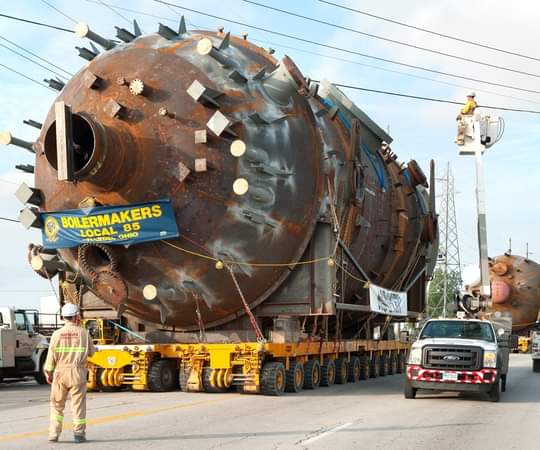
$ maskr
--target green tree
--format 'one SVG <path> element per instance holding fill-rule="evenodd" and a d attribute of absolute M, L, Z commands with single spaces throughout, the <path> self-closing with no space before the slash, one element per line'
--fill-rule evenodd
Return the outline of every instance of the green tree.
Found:
<path fill-rule="evenodd" d="M 443 316 L 444 300 L 444 268 L 438 267 L 434 271 L 432 280 L 429 287 L 428 296 L 427 317 L 436 317 Z M 447 295 L 447 316 L 451 317 L 455 315 L 454 309 L 456 295 L 458 294 L 461 285 L 460 274 L 449 270 L 446 289 Z"/>

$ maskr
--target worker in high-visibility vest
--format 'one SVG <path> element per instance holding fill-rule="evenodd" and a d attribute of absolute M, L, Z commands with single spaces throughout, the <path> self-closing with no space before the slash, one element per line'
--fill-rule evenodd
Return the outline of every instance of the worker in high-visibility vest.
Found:
<path fill-rule="evenodd" d="M 50 341 L 45 367 L 47 381 L 52 385 L 50 398 L 51 402 L 51 410 L 49 434 L 49 441 L 57 442 L 62 431 L 64 408 L 69 393 L 71 399 L 71 406 L 73 418 L 73 430 L 75 442 L 86 442 L 86 406 L 87 358 L 95 352 L 95 348 L 87 330 L 81 327 L 79 309 L 75 304 L 65 303 L 61 310 L 61 314 L 66 324 L 60 329 L 54 332 Z"/>
<path fill-rule="evenodd" d="M 475 94 L 476 93 L 472 92 L 467 95 L 467 100 L 465 104 L 461 109 L 456 119 L 458 121 L 458 125 L 456 143 L 459 145 L 463 145 L 465 136 L 466 127 L 466 123 L 463 119 L 464 116 L 472 116 L 477 106 L 475 99 Z"/>

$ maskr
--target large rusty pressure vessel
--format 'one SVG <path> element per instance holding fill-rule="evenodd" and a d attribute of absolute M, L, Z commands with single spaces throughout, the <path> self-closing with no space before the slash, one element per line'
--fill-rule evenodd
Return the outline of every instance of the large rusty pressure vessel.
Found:
<path fill-rule="evenodd" d="M 400 164 L 389 146 L 392 139 L 331 83 L 311 84 L 287 56 L 279 63 L 270 53 L 246 40 L 221 33 L 202 32 L 148 34 L 117 46 L 96 56 L 64 86 L 57 100 L 71 106 L 75 155 L 74 180 L 58 181 L 56 130 L 53 107 L 46 118 L 36 148 L 35 184 L 42 194 L 41 211 L 60 211 L 92 205 L 120 205 L 169 198 L 172 202 L 180 234 L 178 239 L 129 246 L 91 245 L 57 251 L 75 280 L 109 304 L 146 320 L 186 331 L 220 326 L 246 313 L 228 267 L 232 270 L 249 308 L 272 304 L 266 311 L 296 315 L 335 314 L 335 304 L 368 304 L 363 284 L 340 271 L 345 263 L 348 273 L 390 289 L 409 291 L 429 277 L 434 263 L 433 251 L 436 247 L 436 218 L 425 175 L 416 163 Z M 410 299 L 409 310 L 422 312 L 424 298 Z M 143 288 L 155 286 L 155 301 L 143 298 Z M 311 277 L 306 289 L 295 289 L 305 277 Z"/>
<path fill-rule="evenodd" d="M 490 272 L 492 296 L 492 307 L 494 311 L 512 312 L 513 329 L 517 331 L 529 328 L 537 321 L 540 308 L 540 265 L 527 258 L 509 253 L 493 258 L 490 262 Z"/>

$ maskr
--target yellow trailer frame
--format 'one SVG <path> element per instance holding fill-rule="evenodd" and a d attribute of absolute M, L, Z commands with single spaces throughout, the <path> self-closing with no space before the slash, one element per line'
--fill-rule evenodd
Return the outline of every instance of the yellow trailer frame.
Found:
<path fill-rule="evenodd" d="M 204 392 L 222 392 L 235 385 L 240 392 L 279 395 L 285 391 L 298 392 L 303 387 L 310 388 L 383 375 L 403 372 L 406 355 L 409 345 L 398 341 L 376 340 L 344 340 L 340 341 L 315 341 L 296 343 L 267 343 L 247 342 L 243 343 L 155 344 L 98 345 L 98 350 L 89 360 L 89 371 L 88 388 L 94 390 L 114 390 L 126 385 L 137 391 L 168 391 L 180 386 L 181 390 Z"/>

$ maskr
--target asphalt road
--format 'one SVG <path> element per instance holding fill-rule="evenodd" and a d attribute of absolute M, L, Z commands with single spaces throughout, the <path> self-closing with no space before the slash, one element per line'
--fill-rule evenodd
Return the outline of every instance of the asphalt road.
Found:
<path fill-rule="evenodd" d="M 532 374 L 530 355 L 512 355 L 507 393 L 502 394 L 501 403 L 491 403 L 476 395 L 420 393 L 416 400 L 404 400 L 402 393 L 402 375 L 397 375 L 279 397 L 228 394 L 166 393 L 90 393 L 88 403 L 88 444 L 72 444 L 72 431 L 66 428 L 58 444 L 47 444 L 48 404 L 49 388 L 32 383 L 0 384 L 0 448 L 24 449 L 45 448 L 67 449 L 77 446 L 105 449 L 127 448 L 134 449 L 160 448 L 189 449 L 360 449 L 434 449 L 443 450 L 540 449 L 540 436 L 537 431 L 540 420 L 540 374 Z M 66 424 L 72 421 L 69 411 L 66 415 Z"/>

